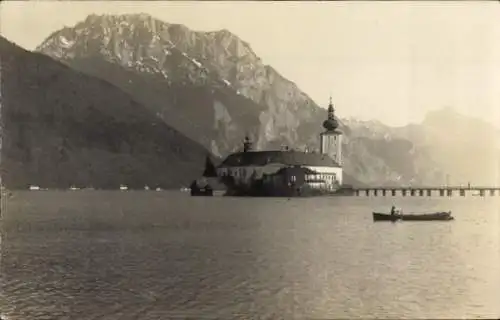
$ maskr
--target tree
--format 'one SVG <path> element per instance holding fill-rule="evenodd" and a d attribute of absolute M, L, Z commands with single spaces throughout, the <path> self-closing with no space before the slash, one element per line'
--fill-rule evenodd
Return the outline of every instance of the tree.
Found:
<path fill-rule="evenodd" d="M 205 163 L 205 169 L 203 173 L 203 176 L 206 177 L 216 177 L 217 175 L 215 167 L 211 160 L 209 156 L 207 155 Z"/>

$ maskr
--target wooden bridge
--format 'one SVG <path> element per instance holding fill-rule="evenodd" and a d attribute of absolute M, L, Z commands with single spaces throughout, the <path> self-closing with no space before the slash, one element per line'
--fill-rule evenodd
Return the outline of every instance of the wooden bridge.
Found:
<path fill-rule="evenodd" d="M 435 195 L 450 197 L 457 193 L 461 196 L 471 195 L 484 197 L 487 193 L 491 196 L 500 195 L 500 187 L 491 187 L 451 186 L 439 186 L 430 187 L 405 186 L 401 187 L 374 187 L 354 188 L 354 195 L 359 196 L 363 195 L 368 196 L 427 196 L 429 197 Z"/>

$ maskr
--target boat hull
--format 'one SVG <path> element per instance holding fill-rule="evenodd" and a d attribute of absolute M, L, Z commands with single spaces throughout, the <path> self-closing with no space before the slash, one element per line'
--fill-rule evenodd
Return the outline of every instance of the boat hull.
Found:
<path fill-rule="evenodd" d="M 399 221 L 397 220 L 405 221 L 449 221 L 455 219 L 451 216 L 451 212 L 441 212 L 422 214 L 398 214 L 394 215 L 383 213 L 379 213 L 373 212 L 373 221 Z"/>

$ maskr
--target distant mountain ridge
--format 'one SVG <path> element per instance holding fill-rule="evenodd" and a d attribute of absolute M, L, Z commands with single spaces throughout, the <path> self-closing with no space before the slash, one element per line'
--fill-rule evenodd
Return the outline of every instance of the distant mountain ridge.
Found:
<path fill-rule="evenodd" d="M 344 123 L 351 127 L 353 133 L 359 138 L 368 137 L 372 139 L 391 139 L 395 141 L 410 141 L 412 146 L 418 147 L 418 153 L 414 150 L 410 152 L 416 157 L 414 165 L 423 165 L 419 171 L 426 171 L 428 167 L 441 168 L 434 177 L 429 177 L 427 184 L 438 184 L 465 185 L 469 183 L 473 185 L 492 186 L 500 185 L 500 130 L 492 125 L 480 119 L 466 116 L 449 107 L 445 107 L 428 113 L 421 124 L 411 124 L 400 127 L 390 127 L 378 122 L 371 122 L 351 120 Z M 423 155 L 428 157 L 425 161 L 417 161 Z"/>
<path fill-rule="evenodd" d="M 56 31 L 36 49 L 78 70 L 109 81 L 129 94 L 152 111 L 165 122 L 212 151 L 215 155 L 222 156 L 239 149 L 244 135 L 248 134 L 255 140 L 257 149 L 276 149 L 285 144 L 295 148 L 318 148 L 318 136 L 327 113 L 292 82 L 283 77 L 271 67 L 264 64 L 255 54 L 247 43 L 225 29 L 215 32 L 195 32 L 182 25 L 168 24 L 145 14 L 123 15 L 92 15 L 74 26 Z M 403 137 L 398 140 L 392 138 L 382 139 L 358 135 L 341 121 L 341 128 L 345 133 L 345 171 L 367 184 L 386 184 L 437 183 L 437 176 L 444 176 L 443 169 L 434 165 L 431 156 Z"/>
<path fill-rule="evenodd" d="M 321 129 L 319 125 L 324 116 L 323 111 L 306 95 L 299 90 L 294 83 L 285 79 L 272 68 L 263 64 L 251 49 L 248 44 L 226 30 L 205 33 L 192 31 L 182 25 L 164 23 L 145 14 L 120 15 L 108 15 L 98 16 L 93 14 L 73 28 L 66 28 L 55 33 L 36 49 L 84 71 L 96 73 L 88 69 L 99 60 L 119 65 L 127 70 L 140 73 L 141 77 L 157 77 L 150 84 L 160 78 L 164 79 L 163 87 L 173 84 L 179 84 L 184 86 L 207 87 L 214 91 L 229 91 L 253 102 L 252 106 L 248 106 L 258 118 L 259 123 L 244 123 L 241 131 L 255 131 L 257 147 L 263 148 L 269 145 L 293 144 L 301 148 L 308 144 L 317 143 L 317 139 L 300 135 L 298 130 L 310 126 L 318 133 Z M 239 146 L 241 135 L 227 150 L 222 146 L 217 146 L 221 155 L 234 150 Z M 223 109 L 234 109 L 236 113 L 245 108 L 225 103 Z M 156 107 L 164 112 L 169 106 Z M 106 76 L 103 72 L 99 72 L 99 76 Z M 169 100 L 167 95 L 162 101 Z"/>
<path fill-rule="evenodd" d="M 143 188 L 147 185 L 153 188 L 170 188 L 185 185 L 202 173 L 205 156 L 209 154 L 208 150 L 170 127 L 128 95 L 106 81 L 80 73 L 42 54 L 27 52 L 0 36 L 2 141 L 1 165 L 2 183 L 9 188 L 25 188 L 32 185 L 49 188 L 87 187 L 116 189 L 122 184 L 135 188 Z"/>

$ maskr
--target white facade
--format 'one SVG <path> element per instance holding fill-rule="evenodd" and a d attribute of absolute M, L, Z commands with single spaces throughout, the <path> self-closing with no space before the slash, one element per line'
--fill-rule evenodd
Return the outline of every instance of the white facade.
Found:
<path fill-rule="evenodd" d="M 219 177 L 226 176 L 232 176 L 237 184 L 242 184 L 249 183 L 252 176 L 255 171 L 255 178 L 260 179 L 265 174 L 273 174 L 281 169 L 290 166 L 282 164 L 275 163 L 262 166 L 252 166 L 230 167 L 221 167 L 217 168 L 217 174 Z M 331 167 L 309 166 L 300 166 L 303 168 L 307 168 L 313 171 L 317 172 L 317 174 L 306 175 L 306 180 L 313 180 L 310 182 L 306 182 L 312 187 L 324 188 L 322 187 L 330 188 L 338 185 L 342 185 L 343 181 L 343 173 L 341 167 Z M 318 183 L 313 181 L 316 180 L 324 180 L 326 183 Z"/>
<path fill-rule="evenodd" d="M 332 158 L 336 162 L 341 166 L 343 165 L 342 156 L 342 133 L 333 131 L 335 132 L 324 132 L 320 134 L 320 153 L 326 154 Z"/>
<path fill-rule="evenodd" d="M 270 164 L 263 166 L 246 166 L 236 167 L 236 166 L 217 168 L 217 174 L 219 177 L 226 176 L 232 176 L 235 180 L 235 182 L 239 183 L 243 183 L 248 182 L 255 171 L 256 177 L 258 179 L 262 178 L 263 174 L 271 174 L 275 173 L 282 168 L 287 166 L 280 164 Z"/>
<path fill-rule="evenodd" d="M 334 184 L 338 183 L 340 185 L 344 184 L 343 183 L 343 169 L 340 167 L 325 167 L 309 166 L 305 166 L 308 168 L 314 171 L 318 172 L 318 175 L 320 179 L 324 179 L 326 180 L 330 179 L 329 176 L 333 177 L 333 181 L 330 183 Z"/>

